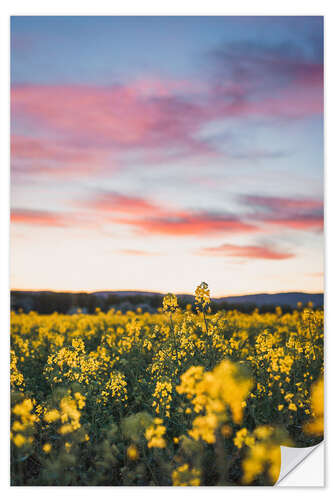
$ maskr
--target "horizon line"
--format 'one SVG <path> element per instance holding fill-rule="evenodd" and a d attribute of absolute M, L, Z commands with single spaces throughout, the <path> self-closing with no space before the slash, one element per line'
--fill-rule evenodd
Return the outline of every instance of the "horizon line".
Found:
<path fill-rule="evenodd" d="M 97 293 L 115 293 L 119 292 L 140 293 L 151 293 L 156 294 L 165 295 L 170 292 L 164 292 L 153 290 L 123 289 L 110 290 L 105 289 L 97 290 L 66 290 L 44 289 L 26 289 L 10 288 L 10 292 L 31 292 L 36 293 L 40 292 L 63 293 L 69 293 L 73 294 L 80 293 L 92 294 Z M 318 294 L 325 294 L 324 290 L 318 291 L 290 290 L 285 291 L 268 292 L 270 291 L 254 292 L 244 293 L 236 294 L 238 293 L 217 296 L 212 294 L 211 299 L 219 298 L 242 297 L 254 295 L 263 295 L 261 294 L 271 295 L 291 293 Z M 171 292 L 176 294 L 174 295 L 195 295 L 195 292 Z"/>

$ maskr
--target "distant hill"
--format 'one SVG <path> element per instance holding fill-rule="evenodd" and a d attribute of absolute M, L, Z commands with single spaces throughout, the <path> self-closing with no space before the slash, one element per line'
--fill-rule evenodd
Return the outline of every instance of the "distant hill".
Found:
<path fill-rule="evenodd" d="M 266 293 L 262 294 L 254 294 L 242 296 L 235 296 L 216 299 L 219 302 L 224 302 L 236 304 L 256 304 L 257 306 L 268 305 L 287 305 L 291 307 L 297 307 L 298 302 L 302 302 L 305 306 L 310 300 L 314 306 L 323 306 L 323 293 L 316 293 L 316 294 L 300 292 L 286 292 L 284 293 L 280 293 L 270 294 Z"/>
<path fill-rule="evenodd" d="M 254 304 L 258 306 L 265 305 L 288 305 L 295 308 L 300 301 L 305 305 L 310 301 L 312 302 L 314 306 L 323 306 L 323 293 L 288 292 L 283 292 L 281 293 L 275 293 L 271 294 L 267 293 L 257 294 L 253 294 L 238 296 L 231 296 L 212 299 L 218 303 L 223 302 L 237 304 Z M 163 297 L 163 294 L 155 292 L 127 291 L 104 291 L 100 292 L 92 292 L 93 295 L 106 298 L 110 295 L 115 295 L 125 297 L 135 296 L 150 297 L 154 296 Z M 189 294 L 177 294 L 177 297 L 187 300 L 193 299 L 193 295 Z"/>
<path fill-rule="evenodd" d="M 145 312 L 155 312 L 162 304 L 163 294 L 154 292 L 128 291 L 100 291 L 91 293 L 81 292 L 74 293 L 70 292 L 37 291 L 19 291 L 13 290 L 11 294 L 11 309 L 17 311 L 21 309 L 26 312 L 33 310 L 43 314 L 48 314 L 56 311 L 62 313 L 72 313 L 80 309 L 84 312 L 93 313 L 97 307 L 104 311 L 114 308 L 122 311 L 135 310 L 139 307 Z M 310 300 L 315 307 L 323 307 L 323 293 L 288 292 L 284 293 L 267 294 L 269 293 L 226 297 L 212 299 L 212 311 L 223 309 L 236 309 L 246 312 L 250 312 L 257 306 L 260 312 L 273 311 L 276 306 L 281 306 L 285 312 L 297 307 L 299 301 L 305 306 Z M 194 296 L 189 294 L 177 294 L 178 300 L 181 306 L 194 303 Z"/>

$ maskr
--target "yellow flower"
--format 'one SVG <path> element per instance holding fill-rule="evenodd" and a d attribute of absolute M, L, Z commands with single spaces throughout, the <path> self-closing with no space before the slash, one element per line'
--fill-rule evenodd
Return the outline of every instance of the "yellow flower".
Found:
<path fill-rule="evenodd" d="M 178 306 L 177 299 L 176 295 L 169 293 L 163 299 L 163 311 L 166 312 L 175 312 Z"/>
<path fill-rule="evenodd" d="M 47 411 L 44 416 L 44 420 L 49 423 L 55 422 L 56 421 L 60 419 L 60 414 L 58 410 L 56 409 L 52 409 L 54 410 Z"/>
<path fill-rule="evenodd" d="M 231 436 L 232 434 L 232 429 L 230 425 L 223 425 L 221 428 L 221 434 L 225 437 L 227 438 Z"/>
<path fill-rule="evenodd" d="M 272 427 L 268 426 L 261 426 L 259 427 L 258 427 L 254 430 L 254 434 L 257 438 L 261 440 L 269 438 L 272 434 L 274 430 Z"/>
<path fill-rule="evenodd" d="M 45 443 L 43 447 L 43 451 L 46 453 L 49 453 L 51 451 L 52 445 L 49 443 Z"/>
<path fill-rule="evenodd" d="M 304 429 L 308 434 L 317 435 L 322 435 L 324 431 L 324 381 L 321 377 L 317 382 L 312 385 L 311 396 L 311 407 L 313 416 L 313 420 L 305 425 Z"/>
<path fill-rule="evenodd" d="M 173 486 L 200 486 L 200 471 L 196 468 L 190 469 L 188 463 L 183 465 L 174 470 L 172 474 Z"/>
<path fill-rule="evenodd" d="M 163 425 L 161 425 L 163 421 L 159 418 L 155 418 L 154 420 L 154 424 L 152 426 L 148 427 L 145 433 L 145 436 L 148 442 L 148 448 L 164 448 L 166 447 L 166 443 L 164 438 L 163 437 L 166 431 L 166 427 Z"/>
<path fill-rule="evenodd" d="M 203 282 L 199 285 L 198 285 L 195 291 L 195 302 L 197 306 L 201 306 L 204 310 L 207 307 L 210 302 L 210 291 L 208 287 L 208 283 Z"/>
<path fill-rule="evenodd" d="M 26 441 L 26 438 L 21 434 L 16 434 L 16 435 L 13 439 L 14 444 L 18 447 L 20 447 L 24 445 Z"/>
<path fill-rule="evenodd" d="M 137 446 L 131 445 L 127 448 L 127 457 L 131 460 L 137 460 L 139 456 L 139 455 L 138 451 L 136 447 Z"/>
<path fill-rule="evenodd" d="M 242 448 L 243 444 L 245 443 L 245 439 L 248 434 L 248 430 L 245 428 L 243 428 L 238 431 L 237 431 L 236 435 L 234 439 L 234 443 L 238 448 Z"/>

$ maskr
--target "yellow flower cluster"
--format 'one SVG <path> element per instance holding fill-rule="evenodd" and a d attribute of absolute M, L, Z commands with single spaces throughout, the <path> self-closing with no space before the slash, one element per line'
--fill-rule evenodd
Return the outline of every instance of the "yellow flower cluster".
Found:
<path fill-rule="evenodd" d="M 10 353 L 10 381 L 11 387 L 16 389 L 20 391 L 23 391 L 25 386 L 23 374 L 18 370 L 17 365 L 18 359 L 15 353 L 15 351 L 11 350 Z"/>
<path fill-rule="evenodd" d="M 290 445 L 290 441 L 286 438 L 284 434 L 277 431 L 271 426 L 259 426 L 251 433 L 243 431 L 242 436 L 239 441 L 238 446 L 243 440 L 243 445 L 247 446 L 247 452 L 242 464 L 243 472 L 242 484 L 250 484 L 266 470 L 273 485 L 277 480 L 280 474 L 281 456 L 280 445 Z"/>
<path fill-rule="evenodd" d="M 44 420 L 47 424 L 51 424 L 55 422 L 59 421 L 61 425 L 58 429 L 58 433 L 62 435 L 69 434 L 81 428 L 80 420 L 81 414 L 80 410 L 81 410 L 85 407 L 85 403 L 86 397 L 76 391 L 73 398 L 69 393 L 61 399 L 59 405 L 59 409 L 54 408 L 47 410 L 44 414 Z"/>
<path fill-rule="evenodd" d="M 163 311 L 165 312 L 169 312 L 171 313 L 176 311 L 178 307 L 177 299 L 176 295 L 169 293 L 163 299 Z"/>
<path fill-rule="evenodd" d="M 238 431 L 237 431 L 236 435 L 234 439 L 234 443 L 237 447 L 238 448 L 242 448 L 245 443 L 246 446 L 250 446 L 254 444 L 254 438 L 249 432 L 247 428 L 243 428 Z"/>
<path fill-rule="evenodd" d="M 172 398 L 172 386 L 171 382 L 167 381 L 158 381 L 156 384 L 155 390 L 153 394 L 154 401 L 153 401 L 152 405 L 155 410 L 157 414 L 163 415 L 170 418 L 170 410 Z"/>
<path fill-rule="evenodd" d="M 12 424 L 11 431 L 11 438 L 14 444 L 19 448 L 26 444 L 32 444 L 34 439 L 33 435 L 35 430 L 34 425 L 38 420 L 38 416 L 32 413 L 34 406 L 34 400 L 30 399 L 24 399 L 22 402 L 15 405 L 12 410 L 12 413 L 16 418 Z"/>
<path fill-rule="evenodd" d="M 173 486 L 200 486 L 200 471 L 195 468 L 190 468 L 186 462 L 173 471 L 172 476 Z"/>
<path fill-rule="evenodd" d="M 177 388 L 178 394 L 186 394 L 187 398 L 191 400 L 195 412 L 201 412 L 203 409 L 205 414 L 195 418 L 193 422 L 193 428 L 188 433 L 196 440 L 201 439 L 209 443 L 214 443 L 216 439 L 215 432 L 219 424 L 226 422 L 229 419 L 228 410 L 230 411 L 233 422 L 237 424 L 241 423 L 243 414 L 244 403 L 248 395 L 253 384 L 251 378 L 244 376 L 241 369 L 235 363 L 225 360 L 220 363 L 212 372 L 203 372 L 202 367 L 190 368 L 181 378 L 181 383 Z"/>
<path fill-rule="evenodd" d="M 114 402 L 119 402 L 117 403 L 123 402 L 126 407 L 126 402 L 128 398 L 127 391 L 127 383 L 125 378 L 123 374 L 119 372 L 111 372 L 109 379 L 106 383 L 105 388 L 101 391 L 100 395 L 97 400 L 97 402 L 102 402 L 105 406 L 110 399 Z"/>
<path fill-rule="evenodd" d="M 203 282 L 199 285 L 198 285 L 195 291 L 195 303 L 198 308 L 199 306 L 203 309 L 204 309 L 209 305 L 210 301 L 210 291 L 208 287 L 208 283 Z"/>
<path fill-rule="evenodd" d="M 64 347 L 54 354 L 50 355 L 47 360 L 47 364 L 44 370 L 45 377 L 52 383 L 58 384 L 67 381 L 71 382 L 76 381 L 79 383 L 84 383 L 89 384 L 93 378 L 96 378 L 96 374 L 99 367 L 99 363 L 95 356 L 86 356 L 84 342 L 80 339 L 73 339 L 72 344 L 72 348 Z"/>
<path fill-rule="evenodd" d="M 166 432 L 166 428 L 163 424 L 163 420 L 159 418 L 155 418 L 152 426 L 148 427 L 145 433 L 145 436 L 148 442 L 148 448 L 166 448 L 166 442 L 164 436 Z"/>
<path fill-rule="evenodd" d="M 312 421 L 306 424 L 304 428 L 306 432 L 312 435 L 322 435 L 324 431 L 324 380 L 322 376 L 312 387 L 311 396 Z"/>

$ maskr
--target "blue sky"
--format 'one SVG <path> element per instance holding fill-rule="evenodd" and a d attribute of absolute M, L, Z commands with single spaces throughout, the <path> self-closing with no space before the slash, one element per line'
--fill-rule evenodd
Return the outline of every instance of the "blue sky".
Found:
<path fill-rule="evenodd" d="M 202 280 L 209 282 L 215 295 L 294 290 L 321 291 L 323 286 L 323 19 L 318 17 L 11 17 L 12 153 L 11 179 L 12 187 L 12 288 L 28 289 L 86 290 L 125 289 L 189 292 Z"/>

